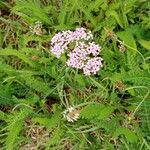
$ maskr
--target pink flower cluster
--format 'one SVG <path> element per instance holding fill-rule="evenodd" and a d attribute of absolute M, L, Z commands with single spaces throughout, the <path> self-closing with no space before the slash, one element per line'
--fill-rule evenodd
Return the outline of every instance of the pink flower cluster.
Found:
<path fill-rule="evenodd" d="M 51 51 L 58 59 L 63 53 L 67 52 L 67 49 L 69 49 L 69 44 L 71 43 L 75 43 L 75 45 L 73 49 L 70 50 L 72 51 L 68 53 L 69 58 L 68 58 L 67 62 L 66 62 L 68 66 L 79 69 L 82 69 L 84 74 L 87 75 L 95 74 L 99 71 L 102 66 L 102 58 L 98 56 L 100 52 L 101 47 L 97 44 L 94 42 L 90 42 L 93 38 L 91 31 L 89 31 L 87 32 L 85 28 L 78 28 L 74 31 L 71 31 L 69 30 L 57 33 L 52 39 L 51 42 Z"/>

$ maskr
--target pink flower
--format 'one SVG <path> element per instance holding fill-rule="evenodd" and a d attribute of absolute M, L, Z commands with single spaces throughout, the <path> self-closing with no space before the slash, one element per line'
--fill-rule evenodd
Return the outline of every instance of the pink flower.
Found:
<path fill-rule="evenodd" d="M 78 28 L 74 31 L 70 31 L 70 30 L 60 32 L 56 34 L 55 35 L 51 40 L 51 52 L 58 58 L 64 53 L 67 48 L 68 50 L 68 44 L 72 42 L 78 42 L 80 40 L 88 40 L 93 38 L 93 36 L 91 32 L 91 31 L 86 32 L 86 29 L 84 28 Z"/>
<path fill-rule="evenodd" d="M 87 53 L 88 55 L 87 50 L 87 45 L 85 43 L 81 42 L 77 43 L 76 44 L 76 45 L 73 51 L 68 54 L 69 58 L 66 63 L 67 63 L 67 65 L 74 68 L 81 69 L 84 67 L 84 63 L 87 59 Z"/>
<path fill-rule="evenodd" d="M 78 41 L 79 40 L 83 40 L 81 39 L 86 40 L 93 39 L 93 36 L 91 32 L 92 31 L 88 31 L 87 33 L 86 29 L 81 27 L 82 28 L 75 28 L 77 29 L 73 32 L 72 36 L 73 35 L 74 40 Z"/>
<path fill-rule="evenodd" d="M 65 50 L 69 49 L 68 48 L 68 44 L 73 41 L 73 39 L 71 35 L 72 35 L 72 31 L 67 30 L 67 31 L 60 32 L 55 35 L 51 40 L 51 51 L 58 59 L 61 55 L 62 54 L 66 51 Z"/>
<path fill-rule="evenodd" d="M 77 68 L 78 69 L 82 69 L 84 74 L 86 75 L 90 75 L 95 74 L 99 71 L 102 66 L 102 58 L 98 56 L 100 52 L 101 48 L 99 45 L 94 42 L 92 42 L 88 41 L 93 39 L 93 36 L 91 32 L 92 31 L 86 31 L 86 29 L 84 28 L 78 28 L 74 31 L 69 31 L 71 30 L 63 31 L 58 33 L 52 38 L 51 43 L 51 52 L 58 58 L 64 53 L 66 52 L 67 54 L 67 49 L 69 49 L 68 45 L 73 42 L 75 42 L 75 44 L 74 48 L 70 49 L 73 50 L 66 55 L 69 57 L 66 63 L 69 67 Z"/>
<path fill-rule="evenodd" d="M 90 75 L 95 74 L 99 71 L 102 66 L 102 58 L 98 57 L 94 57 L 94 58 L 89 59 L 85 65 L 83 69 L 83 73 L 86 75 Z"/>
<path fill-rule="evenodd" d="M 101 47 L 97 44 L 94 43 L 96 42 L 90 42 L 89 45 L 88 50 L 89 54 L 93 54 L 93 56 L 95 56 L 99 55 Z"/>

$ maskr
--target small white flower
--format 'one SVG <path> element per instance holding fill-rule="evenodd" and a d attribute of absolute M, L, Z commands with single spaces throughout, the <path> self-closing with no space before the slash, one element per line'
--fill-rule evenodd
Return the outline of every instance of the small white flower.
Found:
<path fill-rule="evenodd" d="M 118 47 L 120 51 L 120 52 L 124 53 L 126 51 L 126 47 L 124 46 L 124 42 L 121 43 L 121 41 Z"/>
<path fill-rule="evenodd" d="M 73 107 L 70 107 L 66 109 L 63 113 L 63 117 L 66 119 L 67 119 L 68 122 L 72 122 L 77 121 L 77 118 L 78 120 L 80 115 L 78 110 Z"/>
<path fill-rule="evenodd" d="M 38 22 L 35 22 L 35 24 L 30 26 L 30 30 L 33 34 L 40 35 L 42 34 L 42 23 L 40 21 L 36 21 Z"/>

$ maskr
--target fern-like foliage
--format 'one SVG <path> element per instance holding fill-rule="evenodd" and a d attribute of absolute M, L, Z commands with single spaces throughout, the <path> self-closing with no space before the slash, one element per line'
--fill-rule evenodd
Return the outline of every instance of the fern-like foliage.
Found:
<path fill-rule="evenodd" d="M 93 104 L 86 106 L 81 112 L 81 117 L 87 119 L 91 119 L 96 116 L 98 116 L 98 115 L 100 112 L 105 106 L 102 104 L 103 105 L 99 104 Z"/>
<path fill-rule="evenodd" d="M 9 105 L 14 104 L 14 103 L 12 99 L 12 94 L 13 90 L 12 89 L 9 85 L 4 85 L 6 86 L 0 86 L 0 105 Z"/>
<path fill-rule="evenodd" d="M 19 134 L 21 131 L 22 130 L 23 130 L 25 118 L 31 113 L 31 110 L 25 109 L 24 109 L 19 112 L 15 112 L 7 116 L 7 119 L 5 121 L 7 122 L 6 133 L 7 133 L 6 136 L 4 144 L 4 147 L 3 148 L 7 150 L 12 150 L 14 145 L 14 144 L 18 138 Z"/>
<path fill-rule="evenodd" d="M 110 116 L 110 115 L 114 110 L 115 108 L 111 106 L 106 106 L 102 104 L 93 104 L 86 106 L 81 112 L 81 117 L 87 119 L 91 119 L 95 118 L 100 119 L 105 119 Z"/>
<path fill-rule="evenodd" d="M 120 135 L 125 135 L 126 138 L 132 143 L 136 143 L 138 139 L 135 133 L 130 130 L 127 128 L 123 128 L 119 127 L 121 128 L 117 128 L 114 134 L 115 138 L 116 137 Z"/>
<path fill-rule="evenodd" d="M 0 51 L 0 56 L 8 56 L 13 55 L 11 56 L 16 56 L 28 64 L 33 67 L 35 66 L 33 62 L 26 56 L 18 51 L 13 49 L 7 49 Z"/>
<path fill-rule="evenodd" d="M 46 93 L 50 92 L 50 90 L 51 90 L 47 84 L 43 82 L 43 80 L 39 78 L 39 80 L 33 77 L 23 77 L 23 80 L 25 80 L 25 84 L 30 87 L 30 88 L 35 90 L 39 92 L 41 92 L 45 94 L 48 94 Z"/>
<path fill-rule="evenodd" d="M 150 108 L 149 110 L 150 106 L 150 102 L 148 97 L 143 103 L 141 106 L 140 111 L 138 113 L 141 119 L 141 124 L 142 130 L 144 134 L 145 138 L 146 137 L 150 136 Z"/>
<path fill-rule="evenodd" d="M 43 116 L 44 117 L 40 116 L 37 116 L 32 119 L 34 122 L 39 123 L 39 124 L 44 126 L 48 128 L 49 129 L 57 127 L 59 125 L 61 117 L 60 112 L 56 112 L 55 114 L 50 117 L 48 115 L 47 117 Z"/>
<path fill-rule="evenodd" d="M 51 146 L 53 146 L 57 144 L 59 144 L 61 138 L 64 134 L 64 130 L 61 128 L 56 128 L 53 132 L 52 136 L 46 144 L 46 150 L 49 150 Z"/>
<path fill-rule="evenodd" d="M 16 5 L 13 9 L 13 13 L 14 12 L 23 17 L 29 21 L 35 21 L 39 20 L 48 24 L 51 24 L 51 22 L 48 16 L 46 11 L 43 9 L 43 5 L 40 1 L 36 0 L 18 0 L 16 1 Z"/>
<path fill-rule="evenodd" d="M 127 102 L 133 106 L 138 107 L 139 107 L 137 112 L 136 112 L 138 116 L 139 116 L 141 120 L 141 124 L 143 132 L 145 136 L 148 136 L 150 132 L 150 110 L 149 108 L 150 104 L 149 100 L 150 94 L 150 78 L 149 73 L 147 70 L 136 68 L 134 68 L 134 69 L 127 72 L 125 71 L 121 71 L 121 73 L 116 73 L 111 77 L 112 81 L 116 81 L 120 80 L 124 81 L 124 83 L 131 87 L 131 91 L 129 87 L 128 93 L 129 92 L 132 96 L 132 97 L 130 101 Z M 140 102 L 143 101 L 142 103 Z"/>

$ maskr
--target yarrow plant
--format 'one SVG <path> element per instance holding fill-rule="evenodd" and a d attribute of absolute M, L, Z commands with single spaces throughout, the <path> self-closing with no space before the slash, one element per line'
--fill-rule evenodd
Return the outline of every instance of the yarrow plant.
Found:
<path fill-rule="evenodd" d="M 42 22 L 38 21 L 34 23 L 35 24 L 30 26 L 30 31 L 33 33 L 31 34 L 42 35 Z"/>
<path fill-rule="evenodd" d="M 78 110 L 73 107 L 70 107 L 66 109 L 63 113 L 63 117 L 66 119 L 67 119 L 68 122 L 73 122 L 78 120 L 80 115 Z"/>
<path fill-rule="evenodd" d="M 89 59 L 85 65 L 83 69 L 84 74 L 87 75 L 96 74 L 99 70 L 101 66 L 102 68 L 102 58 L 100 57 L 96 57 Z"/>
<path fill-rule="evenodd" d="M 83 73 L 86 75 L 90 75 L 95 74 L 99 71 L 102 66 L 102 60 L 103 60 L 99 55 L 101 48 L 99 45 L 94 42 L 90 42 L 93 40 L 93 33 L 92 35 L 91 31 L 86 31 L 86 29 L 81 27 L 82 28 L 78 28 L 74 31 L 66 30 L 68 31 L 63 31 L 58 33 L 52 38 L 51 43 L 51 52 L 58 58 L 60 58 L 62 54 L 67 53 L 68 59 L 66 62 L 67 65 L 74 68 L 83 70 Z M 69 46 L 70 44 L 71 43 L 75 43 L 73 48 L 71 50 Z M 70 49 L 71 51 L 68 50 Z"/>

